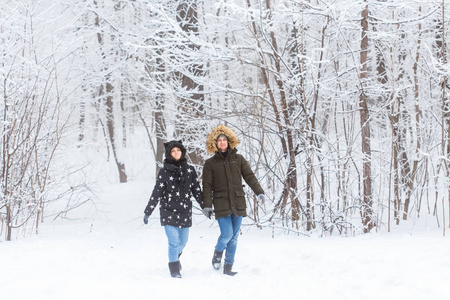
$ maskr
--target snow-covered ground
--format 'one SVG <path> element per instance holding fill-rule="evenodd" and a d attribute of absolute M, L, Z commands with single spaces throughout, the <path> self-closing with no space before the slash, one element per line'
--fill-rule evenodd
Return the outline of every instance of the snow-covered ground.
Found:
<path fill-rule="evenodd" d="M 170 277 L 167 265 L 167 241 L 156 210 L 148 225 L 142 224 L 142 213 L 153 187 L 149 183 L 134 182 L 106 186 L 101 194 L 101 201 L 96 208 L 103 212 L 90 219 L 47 221 L 41 225 L 40 234 L 7 242 L 0 242 L 0 299 L 31 299 L 36 300 L 99 299 L 151 299 L 156 300 L 175 299 L 192 300 L 215 299 L 359 299 L 434 299 L 450 299 L 450 238 L 443 236 L 442 230 L 435 227 L 428 229 L 423 225 L 413 227 L 406 224 L 390 233 L 375 233 L 354 237 L 308 237 L 276 232 L 273 239 L 271 229 L 260 230 L 244 225 L 239 240 L 234 270 L 240 273 L 234 277 L 226 276 L 212 269 L 210 262 L 218 232 L 217 222 L 206 219 L 197 210 L 188 244 L 181 258 L 183 279 L 174 279 Z"/>

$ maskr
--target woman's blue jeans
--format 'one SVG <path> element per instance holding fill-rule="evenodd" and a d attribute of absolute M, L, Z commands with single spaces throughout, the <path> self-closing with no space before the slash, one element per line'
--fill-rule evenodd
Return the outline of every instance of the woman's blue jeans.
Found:
<path fill-rule="evenodd" d="M 175 262 L 179 260 L 179 255 L 183 250 L 187 243 L 189 234 L 189 228 L 180 228 L 173 226 L 169 225 L 165 225 L 164 227 L 166 235 L 168 239 L 168 250 L 169 262 Z"/>
<path fill-rule="evenodd" d="M 222 217 L 217 219 L 221 233 L 216 244 L 215 249 L 219 252 L 226 250 L 224 263 L 229 265 L 233 265 L 236 251 L 237 247 L 237 242 L 242 221 L 243 217 L 241 216 L 237 217 L 234 213 L 231 215 L 226 217 Z"/>

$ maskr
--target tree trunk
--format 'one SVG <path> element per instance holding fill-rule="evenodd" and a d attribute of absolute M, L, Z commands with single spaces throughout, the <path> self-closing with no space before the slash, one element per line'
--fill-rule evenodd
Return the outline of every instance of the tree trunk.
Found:
<path fill-rule="evenodd" d="M 418 70 L 420 54 L 420 49 L 422 37 L 422 26 L 419 22 L 418 28 L 419 32 L 419 36 L 417 40 L 417 50 L 415 60 L 413 67 L 414 77 L 414 89 L 415 111 L 415 115 L 416 135 L 417 137 L 415 153 L 416 156 L 414 160 L 412 174 L 415 178 L 417 171 L 419 158 L 419 154 L 421 151 L 421 135 L 420 116 L 421 112 L 419 104 L 419 85 Z M 409 200 L 407 204 L 406 202 L 404 212 L 407 213 L 409 209 Z M 422 13 L 421 7 L 419 7 L 419 13 Z M 410 190 L 412 191 L 413 187 L 411 182 Z"/>
<path fill-rule="evenodd" d="M 204 110 L 203 104 L 204 100 L 204 96 L 203 92 L 204 88 L 202 84 L 198 84 L 195 78 L 198 76 L 203 77 L 204 73 L 202 64 L 192 64 L 187 66 L 187 71 L 193 75 L 182 74 L 178 74 L 179 79 L 180 78 L 183 89 L 186 90 L 187 95 L 182 95 L 180 101 L 180 108 L 183 114 L 196 119 L 200 118 Z M 180 2 L 177 8 L 177 20 L 182 30 L 190 35 L 198 35 L 198 17 L 196 1 L 192 0 L 185 0 Z M 180 126 L 176 129 L 189 141 L 191 138 L 195 138 L 194 130 L 188 126 L 185 129 L 184 126 Z M 189 154 L 189 157 L 193 163 L 199 165 L 203 164 L 203 159 L 199 150 L 194 148 L 194 151 Z M 194 44 L 189 44 L 188 48 L 195 53 L 200 47 Z"/>
<path fill-rule="evenodd" d="M 110 81 L 111 79 L 108 75 L 105 79 L 105 87 L 100 85 L 99 99 L 103 99 L 103 96 L 106 96 L 106 116 L 107 128 L 110 141 L 115 161 L 118 169 L 119 175 L 119 179 L 121 183 L 127 182 L 127 177 L 124 162 L 117 156 L 119 155 L 118 150 L 120 143 L 117 143 L 115 129 L 115 122 L 113 106 L 114 98 L 113 94 L 114 88 Z M 107 54 L 104 48 L 105 41 L 103 32 L 100 28 L 100 19 L 99 15 L 96 15 L 95 20 L 95 25 L 98 29 L 97 36 L 97 40 L 100 46 L 100 50 L 102 55 L 102 58 L 106 58 Z M 97 2 L 95 0 L 93 4 L 97 6 Z M 107 66 L 103 67 L 107 69 Z"/>
<path fill-rule="evenodd" d="M 85 117 L 86 111 L 86 103 L 84 99 L 82 98 L 80 101 L 80 108 L 79 127 L 80 132 L 79 135 L 78 140 L 80 143 L 77 147 L 81 147 L 81 143 L 82 141 L 83 143 L 85 135 L 84 133 L 85 129 L 86 115 Z"/>
<path fill-rule="evenodd" d="M 6 214 L 6 231 L 7 229 L 6 235 L 6 239 L 7 241 L 11 241 L 12 235 L 12 222 L 11 209 L 10 204 L 6 204 L 6 209 L 7 213 Z"/>
<path fill-rule="evenodd" d="M 116 164 L 118 169 L 120 182 L 123 183 L 127 182 L 127 176 L 124 162 L 121 161 L 118 156 L 118 148 L 117 141 L 115 135 L 115 126 L 113 108 L 113 86 L 108 81 L 106 84 L 106 105 L 107 127 L 112 149 Z"/>
<path fill-rule="evenodd" d="M 368 28 L 368 4 L 362 12 L 361 26 L 362 28 L 361 38 L 361 45 L 360 64 L 361 68 L 360 73 L 360 78 L 361 86 L 359 102 L 362 146 L 363 162 L 363 192 L 362 215 L 362 219 L 365 233 L 369 232 L 374 226 L 372 218 L 373 217 L 372 200 L 371 151 L 371 136 L 369 118 L 368 98 L 366 95 L 364 90 L 366 85 L 367 75 L 368 53 L 368 38 L 367 34 Z"/>
<path fill-rule="evenodd" d="M 166 130 L 166 126 L 164 114 L 165 104 L 165 94 L 161 90 L 156 93 L 155 106 L 154 118 L 155 124 L 156 146 L 156 154 L 155 159 L 156 163 L 155 178 L 163 165 L 163 162 L 165 150 L 164 143 L 166 140 L 167 133 Z M 158 57 L 156 59 L 156 82 L 161 86 L 163 86 L 166 79 L 165 76 L 166 69 L 163 58 L 163 54 L 164 50 L 161 48 L 156 51 Z"/>
<path fill-rule="evenodd" d="M 447 175 L 447 179 L 450 178 L 450 167 L 448 163 L 448 160 L 450 156 L 450 100 L 447 92 L 448 84 L 448 79 L 445 71 L 442 80 L 442 95 L 443 117 L 443 127 L 445 127 L 445 137 L 442 144 L 447 146 L 443 153 L 447 160 L 442 160 L 446 168 Z M 445 36 L 446 35 L 445 26 L 445 2 L 446 1 L 442 0 L 442 31 L 441 35 L 442 39 L 442 45 L 441 49 L 442 57 L 442 65 L 445 66 L 447 65 L 447 58 L 446 60 L 447 52 Z M 450 214 L 450 189 L 447 185 L 448 192 L 447 196 L 448 198 L 449 210 Z M 443 215 L 445 218 L 444 207 L 444 200 L 443 203 Z M 445 236 L 445 223 L 443 226 Z M 450 217 L 449 219 L 449 229 L 450 227 Z"/>
<path fill-rule="evenodd" d="M 154 115 L 156 126 L 155 130 L 156 132 L 156 155 L 155 159 L 157 164 L 156 168 L 156 172 L 155 176 L 158 174 L 163 164 L 163 160 L 165 151 L 164 143 L 166 134 L 165 121 L 163 112 L 164 108 L 164 100 L 162 95 L 158 95 L 156 101 L 156 110 Z"/>
<path fill-rule="evenodd" d="M 288 168 L 286 174 L 286 186 L 285 190 L 290 197 L 292 209 L 291 214 L 292 220 L 295 221 L 296 226 L 298 229 L 298 222 L 300 215 L 300 211 L 299 202 L 297 198 L 297 170 L 295 158 L 295 149 L 293 135 L 293 131 L 291 123 L 287 101 L 286 91 L 282 80 L 279 76 L 275 76 L 277 85 L 280 93 L 280 100 L 282 116 L 283 116 L 284 128 L 283 128 L 286 133 L 286 139 L 288 148 L 287 153 L 289 160 Z M 275 68 L 278 74 L 281 74 L 281 64 L 278 49 L 277 41 L 274 30 L 270 34 L 272 46 L 274 50 L 274 56 Z M 269 20 L 271 17 L 271 7 L 270 0 L 266 0 L 266 6 L 269 12 Z M 311 223 L 311 218 L 308 219 Z"/>

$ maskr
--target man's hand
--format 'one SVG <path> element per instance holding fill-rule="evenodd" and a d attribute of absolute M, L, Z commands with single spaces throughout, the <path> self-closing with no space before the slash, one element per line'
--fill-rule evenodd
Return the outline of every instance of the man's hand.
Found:
<path fill-rule="evenodd" d="M 264 194 L 261 194 L 257 195 L 257 201 L 262 205 L 264 204 L 265 200 L 265 196 Z"/>

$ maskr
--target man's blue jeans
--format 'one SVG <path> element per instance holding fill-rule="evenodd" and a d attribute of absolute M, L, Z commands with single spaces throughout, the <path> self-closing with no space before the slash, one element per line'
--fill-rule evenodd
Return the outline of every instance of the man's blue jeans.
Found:
<path fill-rule="evenodd" d="M 169 262 L 175 262 L 179 260 L 179 255 L 183 250 L 187 243 L 189 234 L 189 228 L 180 228 L 173 226 L 169 225 L 165 225 L 164 227 L 166 235 L 168 239 L 168 250 Z"/>
<path fill-rule="evenodd" d="M 243 217 L 241 216 L 237 217 L 234 213 L 231 215 L 226 217 L 222 217 L 217 219 L 221 233 L 218 239 L 215 249 L 219 252 L 226 250 L 224 263 L 229 265 L 233 265 L 237 246 L 237 242 L 242 221 Z"/>

